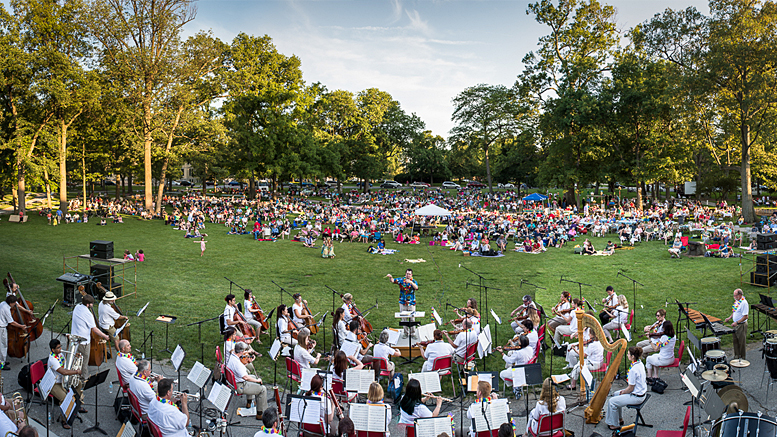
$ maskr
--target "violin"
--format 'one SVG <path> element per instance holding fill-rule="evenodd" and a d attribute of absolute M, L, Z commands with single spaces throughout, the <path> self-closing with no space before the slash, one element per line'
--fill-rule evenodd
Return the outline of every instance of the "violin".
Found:
<path fill-rule="evenodd" d="M 239 358 L 242 364 L 246 365 L 251 362 L 257 357 L 258 353 L 254 351 L 248 351 L 241 354 Z"/>
<path fill-rule="evenodd" d="M 362 333 L 357 334 L 357 341 L 361 344 L 364 349 L 369 348 L 370 344 L 370 342 L 368 338 L 368 334 L 364 332 L 360 332 Z"/>

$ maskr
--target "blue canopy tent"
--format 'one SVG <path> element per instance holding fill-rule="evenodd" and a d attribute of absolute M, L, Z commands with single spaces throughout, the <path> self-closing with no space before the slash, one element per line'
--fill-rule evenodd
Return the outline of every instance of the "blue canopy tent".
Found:
<path fill-rule="evenodd" d="M 548 198 L 547 196 L 537 193 L 533 193 L 531 194 L 526 196 L 521 199 L 525 201 L 530 201 L 541 202 L 547 200 Z"/>

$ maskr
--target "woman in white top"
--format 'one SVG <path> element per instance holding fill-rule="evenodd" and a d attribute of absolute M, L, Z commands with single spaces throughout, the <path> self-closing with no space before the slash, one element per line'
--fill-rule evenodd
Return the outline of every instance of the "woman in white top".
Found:
<path fill-rule="evenodd" d="M 500 376 L 504 381 L 505 385 L 512 386 L 512 367 L 528 364 L 534 355 L 534 350 L 529 347 L 529 341 L 526 336 L 520 335 L 518 341 L 519 349 L 505 352 L 501 346 L 500 346 L 495 349 L 504 355 L 502 357 L 505 362 L 505 370 L 500 372 Z"/>
<path fill-rule="evenodd" d="M 438 397 L 436 400 L 436 408 L 432 412 L 424 403 L 427 398 L 422 396 L 420 382 L 415 379 L 410 379 L 406 386 L 405 393 L 399 403 L 400 415 L 399 424 L 413 424 L 416 418 L 438 417 L 442 404 L 442 398 Z"/>
<path fill-rule="evenodd" d="M 258 306 L 258 303 L 255 307 L 254 304 L 255 300 L 251 289 L 245 289 L 244 294 L 244 307 L 245 311 L 244 313 L 247 323 L 252 326 L 257 334 L 258 335 L 262 334 L 264 330 L 261 323 L 256 317 L 254 313 L 261 309 Z M 261 341 L 257 339 L 257 344 L 261 344 Z"/>
<path fill-rule="evenodd" d="M 451 345 L 442 341 L 442 331 L 438 329 L 433 331 L 434 341 L 425 348 L 423 346 L 419 345 L 421 356 L 426 360 L 422 367 L 422 372 L 427 372 L 431 371 L 433 367 L 433 363 L 436 358 L 448 355 L 452 356 L 456 352 Z"/>
<path fill-rule="evenodd" d="M 603 326 L 608 342 L 612 342 L 612 337 L 610 331 L 615 331 L 620 330 L 622 325 L 626 325 L 628 323 L 629 315 L 629 308 L 626 296 L 624 295 L 618 295 L 618 306 L 613 310 L 607 311 L 611 317 L 610 321 Z"/>
<path fill-rule="evenodd" d="M 333 321 L 332 326 L 334 333 L 334 338 L 336 342 L 335 347 L 340 348 L 345 340 L 348 331 L 347 330 L 345 320 L 345 309 L 341 307 L 336 309 L 333 317 Z"/>
<path fill-rule="evenodd" d="M 553 386 L 551 378 L 546 378 L 543 383 L 542 389 L 540 397 L 535 406 L 531 411 L 528 418 L 526 432 L 529 433 L 530 431 L 536 435 L 538 431 L 539 420 L 541 416 L 548 415 L 552 413 L 557 413 L 561 412 L 565 414 L 566 407 L 565 402 L 565 398 L 560 396 Z"/>
<path fill-rule="evenodd" d="M 486 407 L 481 403 L 488 402 L 497 398 L 497 394 L 492 392 L 492 387 L 489 382 L 480 380 L 477 384 L 476 399 L 469 407 L 467 411 L 467 417 L 470 422 L 474 418 L 476 410 L 480 410 Z M 475 437 L 475 427 L 470 425 L 470 436 Z M 513 431 L 511 427 L 511 436 Z"/>
<path fill-rule="evenodd" d="M 658 367 L 670 365 L 674 362 L 674 348 L 676 341 L 674 327 L 670 321 L 666 320 L 663 325 L 663 335 L 657 341 L 653 342 L 653 349 L 659 352 L 648 356 L 646 360 L 647 374 L 647 381 L 651 383 L 660 376 Z"/>
<path fill-rule="evenodd" d="M 310 368 L 313 365 L 318 365 L 321 355 L 319 352 L 315 358 L 309 353 L 315 346 L 316 342 L 309 339 L 310 332 L 307 328 L 303 328 L 298 335 L 298 343 L 294 348 L 293 358 L 299 363 L 301 368 L 306 369 Z"/>
<path fill-rule="evenodd" d="M 589 371 L 593 372 L 600 368 L 602 365 L 604 357 L 604 350 L 596 335 L 596 333 L 592 331 L 585 331 L 589 333 L 590 341 L 586 344 L 585 338 L 583 339 L 584 347 L 584 354 L 583 359 L 585 364 Z M 581 371 L 581 363 L 577 362 L 573 367 L 570 376 L 570 385 L 566 387 L 571 390 L 576 390 L 576 383 Z"/>
<path fill-rule="evenodd" d="M 392 418 L 392 414 L 391 407 L 385 404 L 383 400 L 384 396 L 384 392 L 381 385 L 377 382 L 372 382 L 370 385 L 367 396 L 367 405 L 381 405 L 385 407 L 386 413 L 385 417 L 386 433 L 386 437 L 390 437 L 390 434 L 388 430 L 388 427 L 391 422 Z"/>
<path fill-rule="evenodd" d="M 640 360 L 642 353 L 642 348 L 633 346 L 628 349 L 627 357 L 631 363 L 627 373 L 627 382 L 628 386 L 622 390 L 613 392 L 607 403 L 605 421 L 611 430 L 619 429 L 621 415 L 621 410 L 624 406 L 640 404 L 644 399 L 647 389 L 645 374 L 645 366 Z"/>
<path fill-rule="evenodd" d="M 297 330 L 290 322 L 288 306 L 282 304 L 277 307 L 277 317 L 276 328 L 278 337 L 282 343 L 292 346 L 297 345 L 298 341 L 292 336 L 292 332 Z"/>
<path fill-rule="evenodd" d="M 351 321 L 353 317 L 352 312 L 353 300 L 353 296 L 349 293 L 345 293 L 342 297 L 343 303 L 342 307 L 344 311 L 343 316 L 343 320 L 346 324 Z"/>

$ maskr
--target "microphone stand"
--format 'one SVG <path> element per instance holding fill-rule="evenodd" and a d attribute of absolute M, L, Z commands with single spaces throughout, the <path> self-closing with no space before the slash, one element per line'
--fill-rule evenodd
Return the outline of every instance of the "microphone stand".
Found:
<path fill-rule="evenodd" d="M 215 317 L 195 322 L 185 325 L 185 327 L 196 325 L 198 326 L 198 339 L 200 343 L 201 347 L 201 362 L 205 363 L 204 356 L 204 344 L 201 339 L 201 325 L 206 322 L 216 320 L 221 316 L 217 316 Z"/>
<path fill-rule="evenodd" d="M 479 287 L 481 289 L 481 293 L 484 289 L 486 298 L 486 306 L 483 306 L 484 309 L 489 308 L 487 307 L 488 291 L 489 289 L 497 291 L 502 291 L 501 289 L 487 286 L 488 285 L 474 284 L 469 282 L 465 282 L 467 286 L 471 285 L 475 287 Z M 486 316 L 486 322 L 484 325 L 481 321 L 481 327 L 488 326 L 489 321 L 488 318 L 488 311 L 484 311 Z M 488 355 L 486 354 L 483 358 L 484 370 L 487 370 L 487 362 L 486 362 Z M 465 313 L 465 319 L 469 319 L 466 312 Z M 481 276 L 481 283 L 483 278 Z"/>
<path fill-rule="evenodd" d="M 631 280 L 633 284 L 633 302 L 635 314 L 635 320 L 636 318 L 636 286 L 639 285 L 644 287 L 644 284 L 640 283 L 634 279 L 624 274 L 619 270 L 616 276 L 622 276 L 629 280 Z M 633 335 L 634 329 L 634 323 L 632 323 L 632 328 L 631 326 L 632 333 Z"/>
<path fill-rule="evenodd" d="M 563 274 L 560 279 L 560 284 L 563 282 L 567 282 L 571 283 L 578 284 L 579 290 L 579 297 L 582 301 L 582 286 L 594 287 L 592 285 L 583 283 L 576 281 L 565 279 L 564 280 Z"/>
<path fill-rule="evenodd" d="M 483 281 L 487 280 L 487 278 L 460 264 L 459 263 L 459 267 L 463 268 L 469 272 L 475 275 L 479 278 L 479 284 L 472 284 L 468 281 L 466 281 L 467 288 L 469 285 L 478 286 L 479 288 L 479 299 L 482 304 L 482 308 L 488 308 L 488 287 L 483 285 Z M 488 325 L 489 321 L 488 317 L 488 313 L 486 313 L 486 321 L 485 325 Z M 485 289 L 485 302 L 483 299 L 483 292 Z M 502 291 L 500 290 L 492 287 L 493 291 L 494 290 Z"/>

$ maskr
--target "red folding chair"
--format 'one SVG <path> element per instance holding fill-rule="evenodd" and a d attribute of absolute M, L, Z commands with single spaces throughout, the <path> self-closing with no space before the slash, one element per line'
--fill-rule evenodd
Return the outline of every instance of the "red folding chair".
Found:
<path fill-rule="evenodd" d="M 357 430 L 356 433 L 356 437 L 385 437 L 386 433 L 381 432 L 367 431 L 361 431 Z"/>
<path fill-rule="evenodd" d="M 381 377 L 390 377 L 392 372 L 388 370 L 388 360 L 385 358 L 373 357 L 372 364 L 373 369 L 377 365 L 379 369 L 378 378 L 378 383 Z"/>
<path fill-rule="evenodd" d="M 303 432 L 323 437 L 327 435 L 325 429 L 323 422 L 319 421 L 319 424 L 315 424 L 301 423 Z"/>
<path fill-rule="evenodd" d="M 344 385 L 343 381 L 339 380 L 332 380 L 332 390 L 338 401 L 342 403 L 349 403 L 355 400 L 359 393 L 349 393 L 344 389 Z"/>
<path fill-rule="evenodd" d="M 159 426 L 149 419 L 148 422 L 152 437 L 164 437 Z"/>
<path fill-rule="evenodd" d="M 286 393 L 289 393 L 292 387 L 292 382 L 300 383 L 302 379 L 301 374 L 301 365 L 297 361 L 290 357 L 286 357 L 287 383 Z"/>
<path fill-rule="evenodd" d="M 132 391 L 128 391 L 132 415 L 136 420 L 139 424 L 138 435 L 143 435 L 143 430 L 148 423 L 147 417 L 144 413 L 143 415 L 138 399 Z"/>
<path fill-rule="evenodd" d="M 465 361 L 461 364 L 466 368 L 470 363 L 474 363 L 474 361 L 477 355 L 477 351 L 478 341 L 475 341 L 475 342 L 471 344 L 467 347 Z"/>
<path fill-rule="evenodd" d="M 43 361 L 37 361 L 30 366 L 30 375 L 33 388 L 33 392 L 27 400 L 28 404 L 33 396 L 36 394 L 41 398 L 40 403 L 41 405 L 45 402 L 42 398 L 41 393 L 39 389 L 39 383 L 45 374 L 46 370 L 46 367 Z M 51 397 L 50 393 L 46 401 Z"/>
<path fill-rule="evenodd" d="M 635 310 L 631 309 L 629 318 L 629 322 L 625 325 L 627 331 L 630 331 L 633 322 L 634 316 L 634 311 Z"/>
<path fill-rule="evenodd" d="M 532 437 L 564 437 L 564 415 L 561 411 L 550 415 L 542 415 L 539 419 L 536 434 L 530 427 L 528 434 Z"/>
<path fill-rule="evenodd" d="M 123 395 L 122 400 L 116 413 L 117 417 L 121 411 L 125 404 L 124 399 L 126 398 L 129 391 L 129 387 L 128 383 L 124 380 L 122 375 L 118 368 L 115 369 L 117 374 L 118 380 L 121 390 L 117 390 L 117 393 L 115 399 L 118 398 L 120 392 Z"/>
<path fill-rule="evenodd" d="M 478 432 L 477 434 L 477 437 L 498 437 L 498 429 L 494 430 Z"/>
<path fill-rule="evenodd" d="M 687 406 L 686 414 L 684 419 L 682 431 L 676 430 L 658 430 L 655 437 L 685 437 L 687 431 L 691 413 L 691 406 Z"/>
<path fill-rule="evenodd" d="M 441 356 L 434 359 L 432 365 L 432 371 L 436 371 L 440 377 L 450 375 L 454 396 L 455 398 L 456 394 L 454 379 L 451 371 L 453 364 L 453 359 L 452 355 L 444 355 L 446 356 Z"/>
<path fill-rule="evenodd" d="M 683 356 L 685 347 L 685 343 L 684 340 L 682 340 L 679 349 L 678 356 L 674 361 L 673 363 L 665 366 L 655 366 L 659 369 L 671 368 L 675 368 L 676 367 L 679 371 L 679 366 Z"/>
<path fill-rule="evenodd" d="M 415 437 L 415 425 L 413 424 L 405 424 L 399 423 L 399 427 L 404 429 L 404 437 Z"/>

